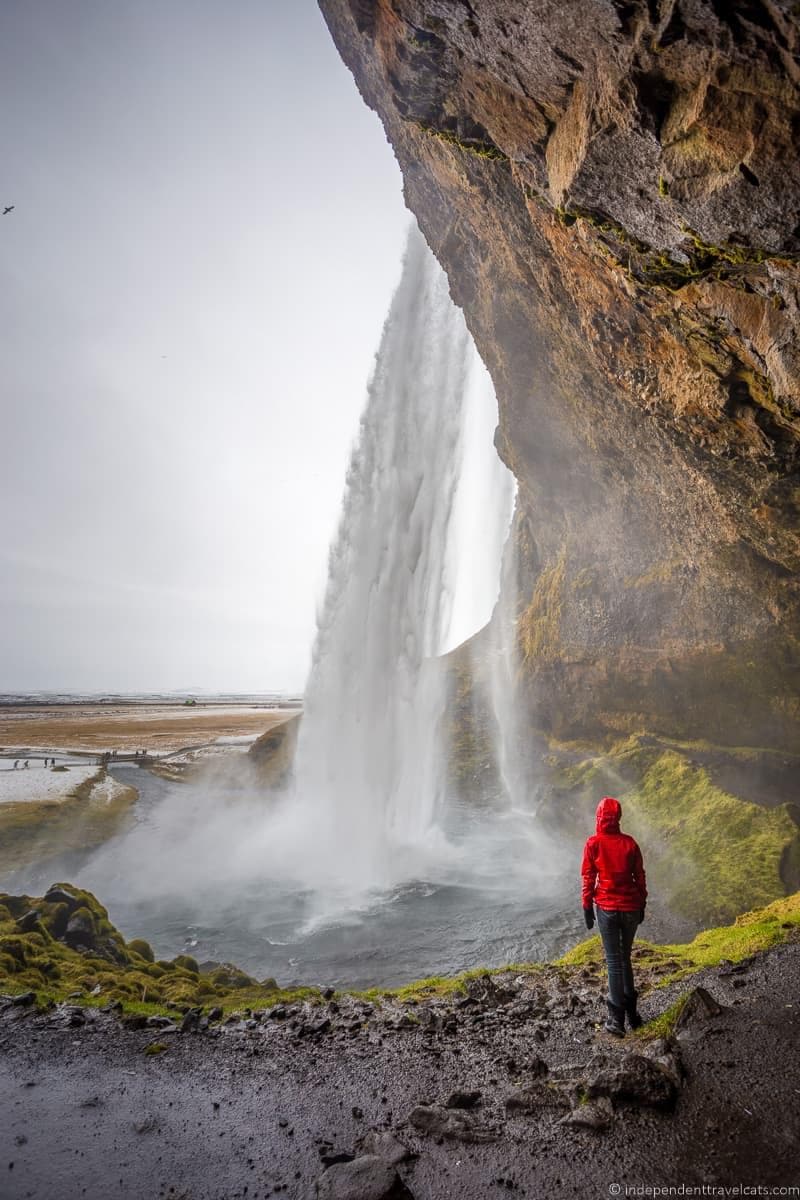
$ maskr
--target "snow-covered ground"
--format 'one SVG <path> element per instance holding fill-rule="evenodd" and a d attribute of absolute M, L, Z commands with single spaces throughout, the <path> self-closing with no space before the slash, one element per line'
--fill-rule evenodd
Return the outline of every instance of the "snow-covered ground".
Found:
<path fill-rule="evenodd" d="M 29 768 L 13 769 L 13 761 L 3 759 L 0 763 L 0 803 L 64 799 L 81 784 L 97 775 L 99 770 L 96 763 L 74 762 L 64 771 L 43 767 L 41 761 L 32 760 Z"/>

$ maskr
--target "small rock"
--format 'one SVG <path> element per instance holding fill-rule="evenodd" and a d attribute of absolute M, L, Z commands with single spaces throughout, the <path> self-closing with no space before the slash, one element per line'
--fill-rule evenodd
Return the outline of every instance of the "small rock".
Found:
<path fill-rule="evenodd" d="M 183 1017 L 180 1027 L 180 1033 L 192 1033 L 197 1032 L 199 1026 L 202 1013 L 202 1009 L 198 1008 L 192 1008 Z"/>
<path fill-rule="evenodd" d="M 413 1200 L 413 1196 L 390 1163 L 374 1155 L 364 1155 L 349 1162 L 332 1165 L 317 1179 L 315 1189 L 318 1200 Z"/>
<path fill-rule="evenodd" d="M 344 1152 L 336 1152 L 322 1147 L 319 1152 L 321 1160 L 324 1166 L 328 1167 L 336 1164 L 353 1162 L 355 1154 Z"/>
<path fill-rule="evenodd" d="M 39 922 L 41 914 L 38 909 L 31 909 L 17 920 L 17 927 L 22 932 L 29 932 L 35 930 Z"/>
<path fill-rule="evenodd" d="M 439 1105 L 423 1105 L 416 1106 L 409 1115 L 408 1122 L 423 1133 L 453 1140 L 461 1140 L 467 1142 L 484 1142 L 493 1140 L 493 1135 L 478 1125 L 470 1115 L 457 1110 L 447 1110 Z"/>
<path fill-rule="evenodd" d="M 667 1074 L 672 1079 L 677 1089 L 681 1086 L 683 1079 L 683 1066 L 678 1044 L 673 1039 L 659 1038 L 649 1044 L 644 1051 L 644 1055 L 657 1063 Z"/>
<path fill-rule="evenodd" d="M 610 1099 L 604 1096 L 600 1096 L 585 1103 L 580 1103 L 567 1115 L 561 1119 L 560 1124 L 584 1127 L 600 1131 L 607 1129 L 613 1121 L 613 1109 Z"/>
<path fill-rule="evenodd" d="M 32 990 L 15 995 L 9 996 L 4 996 L 3 999 L 13 1006 L 23 1007 L 33 1005 L 36 1000 L 36 994 Z"/>
<path fill-rule="evenodd" d="M 675 1101 L 678 1089 L 674 1081 L 659 1064 L 640 1054 L 627 1054 L 618 1060 L 600 1059 L 602 1065 L 592 1073 L 593 1063 L 589 1063 L 587 1092 L 590 1100 L 604 1095 L 610 1098 L 624 1100 L 656 1107 L 671 1107 Z M 597 1066 L 598 1060 L 592 1061 Z"/>
<path fill-rule="evenodd" d="M 508 1004 L 517 997 L 517 987 L 500 987 L 487 972 L 473 979 L 469 980 L 466 986 L 468 997 L 476 1001 L 482 1008 L 494 1008 Z"/>
<path fill-rule="evenodd" d="M 144 1029 L 147 1025 L 147 1019 L 146 1015 L 133 1013 L 122 1016 L 122 1024 L 127 1028 L 133 1030 L 139 1030 Z"/>
<path fill-rule="evenodd" d="M 85 912 L 78 911 L 71 916 L 67 924 L 63 939 L 70 947 L 86 946 L 91 949 L 95 943 L 95 928 L 91 915 Z"/>
<path fill-rule="evenodd" d="M 322 993 L 322 997 L 326 1000 L 330 1000 L 334 997 L 335 993 L 335 987 L 329 986 L 323 989 Z"/>
<path fill-rule="evenodd" d="M 174 1023 L 170 1018 L 158 1015 L 152 1015 L 147 1018 L 146 1023 L 146 1027 L 151 1028 L 165 1029 L 169 1027 L 174 1027 Z"/>
<path fill-rule="evenodd" d="M 360 1144 L 360 1149 L 364 1154 L 376 1156 L 393 1165 L 412 1159 L 417 1156 L 390 1131 L 382 1131 L 372 1130 L 364 1136 Z"/>
<path fill-rule="evenodd" d="M 64 903 L 71 909 L 77 907 L 79 903 L 75 896 L 63 889 L 57 886 L 53 886 L 45 895 L 43 899 L 45 903 L 56 904 Z"/>
<path fill-rule="evenodd" d="M 567 1108 L 570 1104 L 565 1087 L 551 1086 L 541 1081 L 537 1081 L 527 1087 L 514 1091 L 507 1096 L 505 1103 L 506 1109 L 509 1114 L 524 1114 L 535 1113 L 544 1108 Z"/>
<path fill-rule="evenodd" d="M 223 1013 L 222 1008 L 216 1006 L 211 1008 L 208 1014 L 208 1018 L 209 1022 L 217 1021 L 222 1017 Z"/>
<path fill-rule="evenodd" d="M 710 1018 L 721 1013 L 724 1009 L 704 987 L 696 987 L 691 992 L 675 1023 L 675 1034 L 679 1035 L 693 1029 L 702 1024 Z"/>

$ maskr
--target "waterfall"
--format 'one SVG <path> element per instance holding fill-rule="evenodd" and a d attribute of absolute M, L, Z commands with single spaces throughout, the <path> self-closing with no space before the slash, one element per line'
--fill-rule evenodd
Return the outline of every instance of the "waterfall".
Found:
<path fill-rule="evenodd" d="M 137 822 L 93 854 L 79 873 L 79 882 L 106 897 L 120 923 L 174 954 L 176 932 L 198 956 L 240 962 L 246 969 L 298 982 L 332 977 L 360 985 L 548 953 L 564 934 L 565 854 L 536 818 L 532 774 L 522 762 L 531 731 L 520 727 L 515 697 L 516 657 L 513 538 L 506 544 L 501 602 L 497 596 L 513 495 L 513 479 L 496 457 L 491 441 L 497 405 L 460 313 L 450 299 L 444 274 L 415 227 L 409 236 L 402 276 L 385 325 L 346 482 L 340 525 L 332 546 L 291 786 L 269 793 L 218 772 L 170 788 L 155 780 L 156 802 L 141 806 Z M 453 679 L 467 680 L 460 706 L 453 704 Z"/>
<path fill-rule="evenodd" d="M 438 731 L 445 705 L 445 682 L 435 661 L 450 625 L 454 583 L 450 539 L 461 458 L 465 392 L 472 349 L 462 316 L 449 298 L 446 277 L 415 227 L 409 236 L 401 279 L 384 328 L 357 443 L 350 464 L 340 525 L 330 556 L 327 592 L 321 609 L 296 764 L 296 800 L 307 808 L 329 851 L 362 885 L 387 886 L 410 855 L 440 843 L 438 819 L 443 803 L 444 775 Z"/>

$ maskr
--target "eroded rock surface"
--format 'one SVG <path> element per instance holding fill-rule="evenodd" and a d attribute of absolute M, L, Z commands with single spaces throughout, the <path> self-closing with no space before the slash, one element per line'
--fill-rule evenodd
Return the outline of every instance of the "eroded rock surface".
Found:
<path fill-rule="evenodd" d="M 518 638 L 539 727 L 558 736 L 597 736 L 642 729 L 714 742 L 796 750 L 800 742 L 800 603 L 797 573 L 800 566 L 800 342 L 798 335 L 800 216 L 798 13 L 786 0 L 722 4 L 709 0 L 522 2 L 518 0 L 320 0 L 330 30 L 367 103 L 378 111 L 404 174 L 406 199 L 441 262 L 495 384 L 501 411 L 496 447 L 520 482 L 514 535 L 518 561 L 507 568 L 506 594 L 519 587 Z"/>

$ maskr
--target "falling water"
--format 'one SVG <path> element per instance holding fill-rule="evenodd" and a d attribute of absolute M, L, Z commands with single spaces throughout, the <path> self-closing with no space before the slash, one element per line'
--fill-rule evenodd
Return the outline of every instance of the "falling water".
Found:
<path fill-rule="evenodd" d="M 330 556 L 328 588 L 319 621 L 296 768 L 296 795 L 309 809 L 344 875 L 363 885 L 387 886 L 402 868 L 407 855 L 441 843 L 438 820 L 443 802 L 444 775 L 438 731 L 445 705 L 444 678 L 435 661 L 450 623 L 454 583 L 449 543 L 461 458 L 465 389 L 472 350 L 462 316 L 450 300 L 445 277 L 417 230 L 411 230 L 401 280 L 386 322 L 357 442 L 351 461 L 340 527 Z"/>

